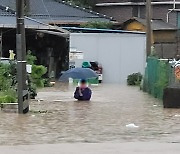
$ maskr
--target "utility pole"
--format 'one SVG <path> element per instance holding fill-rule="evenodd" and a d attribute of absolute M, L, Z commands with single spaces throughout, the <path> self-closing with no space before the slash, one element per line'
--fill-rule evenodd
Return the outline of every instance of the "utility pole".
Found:
<path fill-rule="evenodd" d="M 151 5 L 151 0 L 146 0 L 146 49 L 147 55 L 148 57 L 151 53 L 152 38 L 152 34 L 151 21 L 152 16 Z"/>
<path fill-rule="evenodd" d="M 2 29 L 0 32 L 0 57 L 2 57 L 2 40 L 3 42 L 2 33 Z"/>
<path fill-rule="evenodd" d="M 17 72 L 18 90 L 18 112 L 21 114 L 26 112 L 23 111 L 28 108 L 29 110 L 29 107 L 26 102 L 27 99 L 28 101 L 28 93 L 26 81 L 27 80 L 26 71 L 26 48 L 25 33 L 24 16 L 24 0 L 16 0 L 16 16 L 17 24 L 16 39 L 16 43 L 17 61 Z"/>

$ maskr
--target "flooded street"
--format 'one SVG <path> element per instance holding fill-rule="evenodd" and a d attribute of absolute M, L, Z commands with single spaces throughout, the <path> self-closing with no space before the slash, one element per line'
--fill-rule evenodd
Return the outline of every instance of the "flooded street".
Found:
<path fill-rule="evenodd" d="M 180 110 L 176 109 L 164 109 L 162 105 L 162 101 L 153 98 L 147 94 L 140 91 L 138 87 L 131 87 L 116 85 L 105 85 L 92 86 L 93 94 L 91 102 L 78 102 L 73 99 L 73 92 L 75 87 L 71 86 L 67 87 L 60 85 L 56 85 L 55 87 L 43 89 L 38 92 L 37 101 L 31 101 L 31 112 L 25 115 L 19 115 L 15 113 L 5 113 L 0 110 L 0 145 L 32 144 L 72 143 L 96 143 L 109 142 L 113 143 L 120 142 L 128 142 L 143 141 L 147 142 L 151 141 L 166 142 L 180 142 Z M 137 128 L 133 127 L 133 123 Z"/>

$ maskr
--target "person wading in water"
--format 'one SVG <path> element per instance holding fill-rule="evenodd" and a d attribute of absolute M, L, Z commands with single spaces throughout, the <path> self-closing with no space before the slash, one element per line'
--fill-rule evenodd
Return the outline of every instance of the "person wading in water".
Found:
<path fill-rule="evenodd" d="M 91 89 L 87 86 L 87 81 L 84 79 L 83 78 L 80 82 L 80 86 L 76 87 L 76 89 L 74 93 L 74 98 L 80 101 L 89 101 L 91 98 L 92 93 Z"/>

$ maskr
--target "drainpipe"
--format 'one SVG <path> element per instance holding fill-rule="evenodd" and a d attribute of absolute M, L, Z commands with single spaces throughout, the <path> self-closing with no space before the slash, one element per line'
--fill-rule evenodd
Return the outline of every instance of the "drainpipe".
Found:
<path fill-rule="evenodd" d="M 173 7 L 173 9 L 169 10 L 167 14 L 167 24 L 169 21 L 169 15 L 172 11 L 176 9 L 176 0 L 174 0 Z"/>

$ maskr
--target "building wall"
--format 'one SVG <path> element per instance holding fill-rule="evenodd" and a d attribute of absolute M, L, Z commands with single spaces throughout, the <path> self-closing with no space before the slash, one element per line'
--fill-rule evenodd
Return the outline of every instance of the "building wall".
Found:
<path fill-rule="evenodd" d="M 156 31 L 152 32 L 154 33 L 154 42 L 159 43 L 175 43 L 176 41 L 176 30 L 168 30 L 170 31 L 166 30 L 162 30 L 160 31 Z"/>
<path fill-rule="evenodd" d="M 100 7 L 94 7 L 95 11 L 106 14 L 106 15 L 114 17 L 114 19 L 115 19 L 121 23 L 122 23 L 127 20 L 131 18 L 132 17 L 136 17 L 145 18 L 146 16 L 146 7 L 144 6 L 106 6 Z M 173 5 L 153 5 L 152 8 L 152 18 L 155 19 L 164 19 L 162 20 L 167 21 L 167 14 L 169 10 L 173 8 Z M 169 23 L 175 24 L 176 16 L 171 16 L 171 20 L 170 18 Z M 176 5 L 176 9 L 180 9 L 180 5 Z M 108 0 L 104 0 L 104 2 L 111 2 L 111 0 L 107 1 Z M 125 0 L 123 1 L 117 0 L 119 2 L 124 2 Z M 115 0 L 112 0 L 113 3 Z M 138 12 L 140 13 L 137 13 Z"/>
<path fill-rule="evenodd" d="M 127 7 L 121 6 L 113 6 L 111 7 L 96 7 L 95 10 L 96 11 L 106 15 L 112 17 L 117 21 L 120 21 L 122 23 L 129 19 L 133 17 L 132 15 L 133 7 L 131 6 L 125 6 Z"/>
<path fill-rule="evenodd" d="M 118 34 L 112 33 L 72 33 L 70 36 L 70 48 L 75 48 L 79 51 L 83 51 L 84 55 L 84 59 L 82 60 L 75 60 L 76 64 L 76 67 L 81 67 L 82 62 L 85 61 L 98 61 L 101 65 L 102 63 L 103 71 L 103 82 L 106 83 L 116 83 L 125 84 L 128 75 L 137 72 L 141 72 L 143 75 L 144 71 L 146 58 L 145 45 L 146 41 L 145 36 L 144 34 L 122 33 Z"/>
<path fill-rule="evenodd" d="M 177 26 L 177 17 L 178 19 L 177 14 L 178 16 L 177 12 L 173 11 L 170 13 L 169 14 L 169 18 L 168 16 L 169 20 L 169 24 L 170 23 L 175 26 Z"/>
<path fill-rule="evenodd" d="M 154 43 L 155 50 L 158 57 L 163 58 L 174 58 L 177 54 L 177 44 L 175 43 L 156 43 L 155 45 Z"/>

